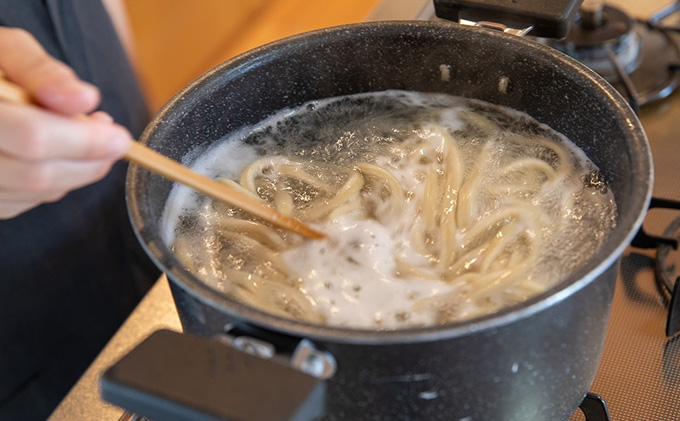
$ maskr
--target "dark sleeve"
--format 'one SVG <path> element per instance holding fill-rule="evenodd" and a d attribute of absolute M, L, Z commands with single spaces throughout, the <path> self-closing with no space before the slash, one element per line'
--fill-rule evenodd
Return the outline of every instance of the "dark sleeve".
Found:
<path fill-rule="evenodd" d="M 0 374 L 0 419 L 44 420 L 56 406 L 133 309 L 159 274 L 143 252 L 132 231 L 126 212 L 124 182 L 127 165 L 120 161 L 105 179 L 95 184 L 72 192 L 59 202 L 42 205 L 15 218 L 0 221 Z M 98 86 L 102 93 L 102 108 L 137 136 L 147 122 L 148 115 L 133 72 L 107 13 L 99 0 L 0 0 L 0 25 L 25 28 L 32 33 L 50 54 L 71 66 L 80 77 Z"/>

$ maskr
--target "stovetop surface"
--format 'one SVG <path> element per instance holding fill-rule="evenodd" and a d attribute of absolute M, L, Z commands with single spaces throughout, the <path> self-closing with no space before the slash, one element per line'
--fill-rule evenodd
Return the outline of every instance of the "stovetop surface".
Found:
<path fill-rule="evenodd" d="M 604 397 L 609 407 L 613 420 L 680 420 L 680 339 L 673 340 L 665 337 L 667 310 L 655 284 L 654 261 L 655 251 L 635 249 L 631 247 L 623 254 L 602 361 L 591 391 Z M 649 138 L 655 165 L 654 197 L 680 199 L 680 181 L 677 175 L 680 168 L 680 94 L 676 93 L 669 99 L 641 112 L 641 120 Z M 649 233 L 661 234 L 672 220 L 680 215 L 677 211 L 652 210 L 645 220 L 644 227 Z"/>
<path fill-rule="evenodd" d="M 667 309 L 655 285 L 654 258 L 657 252 L 629 247 L 623 255 L 602 360 L 591 391 L 605 397 L 613 420 L 680 420 L 680 339 L 668 339 L 665 335 Z M 641 109 L 640 117 L 650 142 L 655 167 L 654 197 L 680 200 L 680 93 L 676 92 L 663 102 Z M 658 235 L 662 234 L 671 221 L 680 216 L 679 211 L 651 210 L 647 216 L 643 225 L 647 231 Z M 638 17 L 647 17 L 652 12 L 668 2 L 619 1 L 612 2 Z M 680 264 L 680 259 L 674 254 L 675 261 Z"/>

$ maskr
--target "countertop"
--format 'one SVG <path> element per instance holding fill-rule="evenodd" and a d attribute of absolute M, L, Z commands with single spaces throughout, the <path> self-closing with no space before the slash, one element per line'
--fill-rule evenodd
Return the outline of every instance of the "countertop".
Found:
<path fill-rule="evenodd" d="M 114 363 L 155 330 L 165 328 L 180 331 L 181 327 L 171 294 L 167 279 L 162 275 L 152 288 L 96 359 L 48 419 L 52 421 L 99 420 L 117 420 L 123 415 L 124 411 L 101 400 L 99 396 L 98 380 L 102 372 Z"/>

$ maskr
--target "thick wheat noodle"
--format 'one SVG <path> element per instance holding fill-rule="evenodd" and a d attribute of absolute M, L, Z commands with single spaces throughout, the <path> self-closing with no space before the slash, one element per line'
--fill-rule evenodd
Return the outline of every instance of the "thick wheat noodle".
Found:
<path fill-rule="evenodd" d="M 356 172 L 352 172 L 347 182 L 341 187 L 339 193 L 322 205 L 312 205 L 304 211 L 305 216 L 312 220 L 318 219 L 332 212 L 333 209 L 338 207 L 351 199 L 353 195 L 361 190 L 364 184 L 364 178 Z M 282 163 L 282 160 L 273 160 L 270 158 L 263 158 L 246 167 L 240 178 L 241 183 L 245 183 L 246 187 L 253 192 L 257 191 L 255 180 L 262 172 L 265 168 L 271 168 L 274 172 L 277 168 L 277 161 Z M 278 170 L 284 170 L 279 173 L 303 182 L 319 190 L 326 192 L 331 191 L 332 188 L 314 177 L 298 166 L 286 164 L 278 166 Z M 280 202 L 276 205 L 281 207 L 284 212 L 289 212 L 288 206 L 291 202 Z"/>
<path fill-rule="evenodd" d="M 528 185 L 501 184 L 500 184 L 501 183 L 490 186 L 486 186 L 486 190 L 494 196 L 505 195 L 510 196 L 514 196 L 522 194 L 524 195 L 529 194 L 536 191 L 536 188 Z"/>
<path fill-rule="evenodd" d="M 328 215 L 328 220 L 332 220 L 342 215 L 348 214 L 360 208 L 360 200 L 349 200 L 332 211 Z"/>
<path fill-rule="evenodd" d="M 338 207 L 351 199 L 360 192 L 364 184 L 364 179 L 362 175 L 356 171 L 353 171 L 346 182 L 340 189 L 338 193 L 324 204 L 312 206 L 304 211 L 306 217 L 312 220 L 316 220 L 330 213 L 333 209 Z"/>
<path fill-rule="evenodd" d="M 469 268 L 474 268 L 474 264 L 479 260 L 481 255 L 487 251 L 486 243 L 462 253 L 457 253 L 456 258 L 452 264 L 447 269 L 447 271 L 444 276 L 444 279 L 448 281 L 454 281 L 458 282 L 458 277 L 465 273 L 473 273 L 471 272 L 465 272 L 471 269 Z"/>
<path fill-rule="evenodd" d="M 431 232 L 436 229 L 435 224 L 439 220 L 440 237 L 439 268 L 448 267 L 455 259 L 454 247 L 456 222 L 453 210 L 455 206 L 455 200 L 453 196 L 461 185 L 462 180 L 460 168 L 461 164 L 457 149 L 450 136 L 443 136 L 446 143 L 447 163 L 444 176 L 446 180 L 447 193 L 443 194 L 437 182 L 439 177 L 436 170 L 432 170 L 427 174 L 423 205 L 425 220 L 429 226 L 420 233 L 414 233 L 414 245 L 422 251 L 427 250 L 427 241 L 424 236 L 426 232 Z M 514 208 L 508 208 L 503 211 L 494 213 L 481 222 L 475 225 L 476 229 L 469 231 L 462 239 L 462 247 L 471 242 L 486 231 L 489 236 L 490 228 L 510 218 L 522 219 L 522 215 L 537 217 L 537 213 L 534 209 L 525 206 Z M 507 245 L 516 240 L 522 233 L 515 224 L 498 229 L 495 233 L 506 231 L 505 235 L 484 246 L 484 257 L 477 259 L 482 271 L 488 270 L 491 264 L 500 254 L 504 252 Z M 521 164 L 548 172 L 555 172 L 546 162 L 545 166 L 528 159 Z M 404 262 L 399 262 L 401 272 L 417 272 L 418 268 L 409 265 Z M 508 166 L 502 172 L 518 171 L 518 167 Z M 530 247 L 529 258 L 534 258 L 535 245 Z M 468 195 L 474 194 L 474 188 L 467 188 Z M 461 219 L 466 221 L 475 217 L 475 214 Z M 482 171 L 481 165 L 476 168 L 477 173 Z M 478 253 L 481 248 L 476 248 L 472 253 Z M 448 198 L 451 202 L 440 203 Z M 479 181 L 474 178 L 470 182 L 475 183 Z M 461 265 L 457 265 L 454 269 L 459 270 Z M 465 259 L 461 259 L 461 264 L 465 264 Z M 533 225 L 529 230 L 535 232 Z M 510 227 L 516 228 L 509 232 Z M 469 257 L 471 253 L 465 253 Z"/>
<path fill-rule="evenodd" d="M 221 214 L 217 214 L 217 221 L 221 230 L 234 231 L 247 236 L 257 241 L 272 250 L 280 250 L 286 247 L 286 244 L 282 237 L 274 230 L 262 224 L 252 221 L 235 218 Z"/>
<path fill-rule="evenodd" d="M 562 145 L 557 142 L 553 142 L 543 138 L 534 138 L 529 140 L 522 138 L 518 138 L 519 143 L 525 145 L 529 143 L 537 144 L 555 154 L 558 161 L 555 167 L 540 159 L 534 158 L 525 158 L 516 160 L 496 171 L 496 174 L 506 178 L 511 172 L 522 172 L 524 176 L 524 180 L 537 182 L 537 177 L 531 177 L 531 172 L 526 170 L 533 170 L 543 173 L 547 179 L 547 183 L 542 183 L 537 187 L 542 189 L 560 182 L 568 176 L 572 162 L 570 152 Z M 488 189 L 492 194 L 499 194 L 501 191 L 509 195 L 526 194 L 530 194 L 536 190 L 527 185 L 516 184 L 502 184 L 494 186 Z M 572 194 L 568 193 L 563 193 L 560 199 L 561 211 L 566 211 L 573 208 L 574 199 Z"/>
<path fill-rule="evenodd" d="M 451 265 L 456 257 L 457 225 L 456 219 L 455 204 L 447 203 L 440 203 L 438 215 L 439 228 L 430 227 L 431 232 L 438 231 L 439 247 L 437 254 L 439 260 L 438 265 L 440 269 L 446 269 Z M 452 197 L 451 200 L 454 201 L 458 198 Z"/>
<path fill-rule="evenodd" d="M 479 113 L 467 111 L 461 111 L 460 116 L 469 124 L 474 127 L 480 128 L 484 131 L 489 132 L 497 132 L 501 131 L 500 127 Z"/>
<path fill-rule="evenodd" d="M 240 179 L 240 183 L 243 187 L 252 192 L 257 193 L 256 186 L 256 178 L 260 176 L 269 176 L 277 174 L 284 175 L 298 180 L 309 185 L 318 190 L 328 193 L 333 190 L 330 186 L 302 169 L 303 164 L 295 162 L 283 157 L 264 157 L 248 165 L 241 174 Z M 266 169 L 272 170 L 269 174 L 263 174 Z"/>
<path fill-rule="evenodd" d="M 451 190 L 455 190 L 459 189 L 463 182 L 465 171 L 465 167 L 460 154 L 460 151 L 455 141 L 449 133 L 444 128 L 440 128 L 436 131 L 445 139 L 445 150 L 447 162 L 447 185 Z"/>
<path fill-rule="evenodd" d="M 211 270 L 206 270 L 203 275 L 210 281 L 215 282 L 215 281 L 219 282 L 219 277 L 216 276 L 214 272 L 214 267 L 212 267 L 212 261 L 204 253 L 196 254 L 191 253 L 191 246 L 188 238 L 179 236 L 176 240 L 173 246 L 173 253 L 177 256 L 180 263 L 191 273 L 197 273 L 199 267 L 210 267 Z M 194 259 L 198 257 L 200 259 L 198 263 Z"/>
<path fill-rule="evenodd" d="M 331 192 L 332 190 L 331 186 L 323 182 L 302 169 L 300 164 L 285 164 L 279 166 L 278 170 L 279 174 L 287 176 L 296 179 L 305 183 L 320 191 L 327 193 Z"/>
<path fill-rule="evenodd" d="M 505 268 L 485 273 L 479 273 L 479 276 L 467 284 L 470 290 L 468 295 L 472 298 L 478 298 L 488 292 L 490 292 L 508 284 L 509 280 L 505 278 L 511 275 L 514 269 Z"/>
<path fill-rule="evenodd" d="M 456 210 L 456 217 L 457 225 L 462 228 L 468 227 L 472 221 L 477 216 L 474 206 L 474 199 L 478 193 L 479 184 L 481 180 L 481 172 L 488 158 L 488 143 L 483 145 L 477 162 L 470 174 L 460 187 L 458 195 L 458 202 Z"/>
<path fill-rule="evenodd" d="M 477 273 L 481 275 L 489 272 L 494 261 L 500 254 L 504 252 L 507 246 L 525 234 L 529 235 L 525 230 L 521 230 L 517 228 L 502 238 L 494 237 L 491 243 L 483 243 L 465 253 L 456 259 L 454 264 L 449 267 L 444 279 L 450 281 L 460 282 L 462 276 L 471 273 Z M 536 241 L 533 241 L 528 250 L 525 260 L 532 261 L 536 256 L 536 252 L 538 249 Z"/>
<path fill-rule="evenodd" d="M 284 283 L 273 281 L 241 271 L 225 268 L 224 272 L 229 281 L 236 287 L 231 290 L 232 295 L 236 298 L 252 306 L 283 316 L 288 315 L 284 308 L 286 308 L 293 313 L 297 317 L 303 320 L 314 322 L 323 323 L 323 318 L 313 308 L 310 303 L 300 292 L 296 287 Z"/>
<path fill-rule="evenodd" d="M 556 169 L 545 161 L 535 158 L 521 158 L 495 171 L 495 176 L 503 178 L 514 172 L 530 170 L 543 172 L 549 181 L 556 182 L 568 174 L 571 161 L 569 157 L 569 153 L 562 145 L 541 138 L 521 141 L 525 144 L 530 143 L 537 144 L 555 153 L 558 159 Z M 471 220 L 477 217 L 472 198 L 477 196 L 481 179 L 480 174 L 488 156 L 486 144 L 482 149 L 476 166 L 460 188 L 458 195 L 458 203 L 456 214 L 458 224 L 462 227 L 468 226 Z M 522 187 L 511 186 L 509 193 L 523 191 Z M 489 190 L 496 191 L 505 189 L 505 185 L 493 187 Z"/>
<path fill-rule="evenodd" d="M 427 174 L 423 205 L 425 219 L 428 225 L 427 230 L 422 230 L 423 234 L 414 234 L 414 242 L 417 248 L 422 250 L 427 248 L 427 242 L 424 237 L 425 233 L 437 228 L 433 225 L 438 221 L 440 233 L 439 239 L 440 247 L 438 256 L 440 268 L 448 268 L 456 259 L 457 254 L 454 249 L 455 237 L 455 214 L 453 210 L 455 203 L 445 203 L 446 198 L 455 202 L 453 195 L 460 186 L 459 168 L 460 160 L 456 155 L 457 149 L 452 141 L 443 136 L 446 142 L 447 164 L 444 175 L 446 181 L 447 191 L 444 195 L 438 187 L 436 170 L 432 170 Z M 512 225 L 507 224 L 493 233 L 506 232 L 501 238 L 494 238 L 491 243 L 487 243 L 465 254 L 451 270 L 457 272 L 466 264 L 467 259 L 483 250 L 482 255 L 475 258 L 477 264 L 482 272 L 488 271 L 491 264 L 500 254 L 504 252 L 507 246 L 524 233 L 518 229 L 516 224 Z M 469 230 L 461 240 L 461 246 L 465 246 L 475 240 L 486 231 L 488 236 L 491 228 L 510 218 L 521 220 L 524 215 L 537 217 L 537 211 L 527 206 L 508 208 L 490 215 L 484 220 L 474 225 L 475 229 Z M 401 270 L 405 272 L 418 270 L 401 262 Z M 534 243 L 529 248 L 529 259 L 533 259 L 536 247 Z M 476 168 L 476 172 L 482 172 L 482 164 Z M 506 171 L 517 171 L 515 167 L 509 167 Z M 476 215 L 470 215 L 462 220 L 472 219 Z M 531 224 L 529 230 L 535 233 L 535 227 Z M 467 188 L 468 194 L 473 192 L 474 188 Z M 470 182 L 474 183 L 479 182 L 474 177 Z M 455 168 L 451 168 L 452 163 L 457 164 Z M 510 227 L 516 227 L 510 231 Z"/>
<path fill-rule="evenodd" d="M 499 255 L 504 252 L 505 248 L 523 234 L 528 235 L 519 222 L 515 221 L 507 224 L 497 231 L 503 235 L 499 236 L 497 234 L 492 241 L 486 254 L 479 259 L 480 272 L 485 272 L 489 271 L 490 267 Z M 535 245 L 529 248 L 531 254 L 535 249 Z M 526 223 L 526 220 L 521 222 Z"/>
<path fill-rule="evenodd" d="M 440 237 L 439 264 L 440 269 L 448 268 L 454 260 L 456 256 L 455 252 L 456 240 L 455 212 L 447 212 L 442 217 L 442 222 L 440 230 Z"/>
<path fill-rule="evenodd" d="M 556 142 L 541 138 L 533 138 L 528 140 L 523 138 L 516 138 L 523 145 L 532 144 L 536 144 L 552 152 L 556 155 L 558 161 L 555 168 L 545 161 L 537 158 L 524 158 L 518 159 L 503 167 L 495 172 L 501 176 L 504 177 L 513 172 L 518 171 L 522 171 L 533 170 L 541 172 L 546 176 L 549 182 L 556 182 L 567 176 L 570 170 L 571 159 L 569 151 L 562 145 Z"/>
<path fill-rule="evenodd" d="M 525 205 L 516 204 L 506 208 L 502 208 L 490 214 L 465 231 L 464 240 L 460 243 L 460 248 L 464 248 L 469 245 L 480 236 L 484 234 L 489 234 L 491 228 L 504 221 L 513 217 L 519 220 L 531 218 L 534 220 L 542 220 L 544 215 L 535 208 Z"/>
<path fill-rule="evenodd" d="M 414 227 L 411 236 L 411 244 L 420 255 L 426 255 L 430 254 L 430 250 L 428 249 L 427 240 L 426 236 L 431 235 L 424 231 L 422 227 L 419 225 Z"/>
<path fill-rule="evenodd" d="M 241 185 L 230 179 L 221 177 L 216 180 L 228 186 L 233 189 L 243 193 L 257 200 L 264 202 L 264 199 L 263 199 L 253 191 L 249 190 L 245 188 Z"/>
<path fill-rule="evenodd" d="M 516 254 L 511 255 L 508 263 L 504 269 L 499 269 L 495 271 L 485 273 L 481 281 L 479 280 L 474 284 L 470 296 L 472 299 L 476 299 L 503 291 L 507 290 L 511 287 L 515 287 L 519 284 L 526 282 L 525 276 L 529 273 L 532 264 L 535 258 L 535 248 L 531 248 L 529 254 L 519 258 L 519 261 L 515 261 Z"/>
<path fill-rule="evenodd" d="M 180 262 L 189 272 L 196 273 L 196 266 L 192 258 L 190 250 L 191 250 L 188 239 L 185 237 L 181 236 L 176 239 L 173 246 L 173 250 L 175 254 Z"/>
<path fill-rule="evenodd" d="M 499 171 L 504 175 L 517 171 L 521 171 L 534 170 L 543 173 L 547 179 L 551 181 L 555 179 L 558 174 L 553 167 L 546 162 L 542 160 L 534 158 L 523 158 L 512 162 L 504 167 Z"/>
<path fill-rule="evenodd" d="M 571 163 L 570 152 L 562 145 L 554 141 L 542 138 L 535 138 L 531 139 L 524 140 L 524 143 L 529 143 L 529 141 L 538 144 L 547 149 L 555 153 L 558 158 L 558 162 L 555 171 L 558 176 L 566 176 L 570 172 L 569 168 Z"/>
<path fill-rule="evenodd" d="M 530 261 L 527 259 L 520 263 L 516 263 L 510 268 L 503 269 L 487 273 L 481 276 L 472 289 L 470 296 L 472 299 L 476 299 L 506 290 L 517 283 L 521 277 L 525 276 L 530 271 Z"/>
<path fill-rule="evenodd" d="M 545 290 L 545 285 L 530 279 L 522 279 L 518 286 L 520 288 L 531 294 L 539 293 Z"/>
<path fill-rule="evenodd" d="M 478 195 L 482 178 L 488 176 L 488 144 L 482 145 L 477 162 L 465 179 L 465 166 L 456 143 L 445 128 L 436 128 L 432 130 L 443 138 L 442 150 L 423 147 L 416 149 L 412 156 L 419 157 L 440 153 L 441 168 L 432 168 L 426 173 L 421 203 L 421 225 L 414 227 L 411 244 L 418 253 L 424 256 L 433 255 L 437 257 L 439 274 L 396 258 L 396 270 L 402 278 L 439 279 L 471 289 L 472 300 L 512 287 L 535 291 L 543 287 L 533 281 L 525 279 L 535 259 L 539 247 L 537 225 L 545 216 L 539 208 L 526 204 L 511 202 L 483 216 L 476 214 L 474 198 Z M 291 272 L 276 251 L 284 248 L 285 242 L 276 231 L 261 224 L 220 216 L 219 223 L 223 237 L 246 244 L 254 260 L 271 262 L 271 268 L 280 273 L 274 282 L 231 268 L 224 273 L 240 288 L 233 295 L 252 305 L 285 315 L 283 310 L 273 308 L 278 301 L 272 294 L 272 289 L 286 295 L 302 318 L 313 322 L 321 319 L 301 292 L 290 284 Z M 391 198 L 397 203 L 405 199 L 404 187 L 390 171 L 372 163 L 358 163 L 335 195 L 321 204 L 313 204 L 302 211 L 306 218 L 312 220 L 332 219 L 342 214 L 356 211 L 361 205 L 361 192 L 368 178 L 375 178 L 389 189 Z M 330 192 L 333 188 L 307 172 L 304 164 L 293 162 L 285 158 L 274 159 L 270 157 L 258 160 L 246 167 L 240 177 L 242 189 L 257 195 L 257 177 L 266 177 L 275 181 L 279 177 L 294 178 L 322 192 Z M 520 171 L 522 176 L 534 180 L 538 174 L 543 174 L 546 180 L 555 181 L 566 175 L 570 160 L 566 149 L 542 139 L 531 139 L 532 143 L 553 151 L 559 160 L 555 167 L 538 158 L 520 158 L 494 171 L 493 175 L 502 179 Z M 276 208 L 289 215 L 294 209 L 293 198 L 288 192 L 277 191 L 274 196 Z M 190 258 L 187 242 L 181 236 L 175 244 L 175 249 L 188 269 L 195 270 L 195 264 Z M 413 307 L 416 311 L 430 304 L 447 299 L 444 295 L 418 300 Z M 503 184 L 490 189 L 512 192 L 522 192 L 531 188 Z M 498 129 L 493 123 L 484 119 L 486 129 Z M 510 248 L 519 241 L 526 243 L 526 247 Z M 435 165 L 438 159 L 434 158 L 430 161 Z"/>
<path fill-rule="evenodd" d="M 422 209 L 423 215 L 428 229 L 434 228 L 437 221 L 439 198 L 440 198 L 439 191 L 438 175 L 435 169 L 431 169 L 427 174 L 425 182 L 425 186 Z"/>
<path fill-rule="evenodd" d="M 424 279 L 428 279 L 432 280 L 441 278 L 437 275 L 432 273 L 431 272 L 408 263 L 402 260 L 403 259 L 396 258 L 395 261 L 396 270 L 401 278 Z"/>
<path fill-rule="evenodd" d="M 536 247 L 534 244 L 529 250 L 529 254 L 520 261 L 516 262 L 509 261 L 505 269 L 500 269 L 494 272 L 488 270 L 484 273 L 490 277 L 483 282 L 479 282 L 471 294 L 471 298 L 479 298 L 483 296 L 502 291 L 515 287 L 519 284 L 524 281 L 526 276 L 531 268 L 531 265 L 536 257 Z M 511 255 L 510 260 L 515 255 Z"/>
<path fill-rule="evenodd" d="M 414 311 L 418 311 L 429 308 L 434 305 L 440 307 L 444 305 L 449 301 L 454 300 L 460 296 L 460 290 L 457 289 L 450 293 L 428 297 L 420 299 L 414 303 L 413 308 Z M 467 273 L 461 275 L 456 278 L 456 284 L 463 285 L 467 285 L 474 284 L 476 280 L 480 278 L 482 274 L 474 273 Z"/>
<path fill-rule="evenodd" d="M 257 194 L 257 190 L 255 181 L 256 177 L 262 175 L 264 170 L 268 168 L 273 169 L 275 160 L 270 157 L 262 158 L 251 163 L 242 172 L 239 181 L 240 185 L 246 189 L 256 194 Z"/>
<path fill-rule="evenodd" d="M 439 218 L 441 226 L 441 245 L 439 253 L 439 268 L 446 268 L 452 263 L 455 258 L 454 250 L 456 238 L 455 236 L 458 225 L 456 217 L 456 208 L 458 205 L 458 197 L 460 188 L 463 182 L 464 174 L 464 165 L 461 159 L 459 150 L 452 137 L 443 128 L 439 128 L 435 131 L 442 136 L 445 142 L 444 149 L 446 162 L 445 173 L 445 191 L 440 194 L 440 212 L 441 214 Z"/>
<path fill-rule="evenodd" d="M 557 142 L 542 138 L 534 138 L 526 139 L 521 137 L 517 139 L 522 146 L 530 144 L 538 145 L 554 153 L 557 158 L 557 162 L 554 167 L 543 160 L 536 158 L 526 158 L 517 160 L 499 170 L 506 174 L 517 167 L 523 164 L 528 168 L 533 168 L 545 173 L 548 178 L 549 182 L 556 183 L 566 177 L 570 172 L 572 161 L 570 152 L 564 146 Z"/>
<path fill-rule="evenodd" d="M 404 196 L 404 191 L 399 181 L 388 171 L 374 164 L 366 163 L 360 163 L 355 166 L 365 175 L 367 175 L 381 179 L 390 191 L 394 203 L 398 204 L 402 203 Z"/>
<path fill-rule="evenodd" d="M 274 196 L 274 200 L 275 208 L 280 212 L 286 215 L 292 215 L 294 208 L 294 204 L 293 197 L 288 193 L 284 191 L 277 191 Z"/>
<path fill-rule="evenodd" d="M 230 240 L 235 242 L 239 242 L 245 245 L 248 249 L 249 254 L 257 261 L 271 262 L 271 269 L 278 272 L 282 275 L 287 278 L 290 276 L 290 271 L 287 265 L 276 252 L 254 239 L 250 237 L 227 231 L 222 231 L 221 235 Z"/>

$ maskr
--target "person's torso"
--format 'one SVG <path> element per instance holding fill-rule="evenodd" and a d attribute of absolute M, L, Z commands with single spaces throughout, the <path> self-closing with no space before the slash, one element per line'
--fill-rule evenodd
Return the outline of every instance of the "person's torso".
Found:
<path fill-rule="evenodd" d="M 105 179 L 95 184 L 72 192 L 56 203 L 44 204 L 17 217 L 0 222 L 0 418 L 18 416 L 27 404 L 44 411 L 54 406 L 87 364 L 132 309 L 157 274 L 134 237 L 127 217 L 124 198 L 125 163 L 119 162 Z M 51 55 L 71 66 L 81 78 L 99 87 L 102 95 L 101 109 L 112 115 L 117 122 L 127 127 L 137 137 L 148 120 L 148 114 L 133 72 L 101 2 L 92 0 L 0 0 L 0 25 L 27 29 Z"/>

